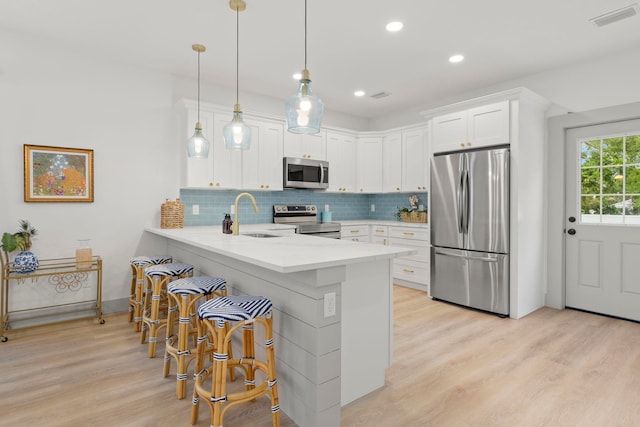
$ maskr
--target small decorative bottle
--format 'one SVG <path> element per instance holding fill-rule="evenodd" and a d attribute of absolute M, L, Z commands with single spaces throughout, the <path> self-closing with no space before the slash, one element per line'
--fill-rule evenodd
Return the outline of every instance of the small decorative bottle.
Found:
<path fill-rule="evenodd" d="M 225 216 L 222 225 L 222 232 L 225 234 L 232 234 L 232 226 L 233 222 L 230 217 L 230 214 L 225 213 Z"/>
<path fill-rule="evenodd" d="M 76 250 L 76 267 L 81 269 L 88 268 L 92 267 L 92 250 L 89 245 L 90 239 L 78 239 L 78 247 Z"/>

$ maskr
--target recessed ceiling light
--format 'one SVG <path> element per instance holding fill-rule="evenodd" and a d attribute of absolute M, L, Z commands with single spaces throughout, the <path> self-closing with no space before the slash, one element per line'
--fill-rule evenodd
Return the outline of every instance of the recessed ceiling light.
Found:
<path fill-rule="evenodd" d="M 458 63 L 463 61 L 464 60 L 464 56 L 460 54 L 454 54 L 456 55 L 452 55 L 449 59 L 449 62 L 454 63 Z"/>
<path fill-rule="evenodd" d="M 386 30 L 390 32 L 395 32 L 400 31 L 403 27 L 403 23 L 398 21 L 393 21 L 395 22 L 391 22 L 386 25 Z"/>
<path fill-rule="evenodd" d="M 302 76 L 301 73 L 294 73 L 292 77 L 296 80 L 300 80 Z"/>
<path fill-rule="evenodd" d="M 361 90 L 358 90 L 354 92 L 354 96 L 359 97 L 361 97 L 365 95 L 365 92 Z"/>

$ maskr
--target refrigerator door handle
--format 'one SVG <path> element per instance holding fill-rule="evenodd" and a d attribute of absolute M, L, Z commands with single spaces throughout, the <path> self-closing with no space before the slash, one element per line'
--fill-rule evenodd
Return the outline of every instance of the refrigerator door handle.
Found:
<path fill-rule="evenodd" d="M 466 167 L 463 174 L 464 188 L 464 206 L 462 215 L 463 217 L 463 232 L 468 235 L 469 221 L 470 197 L 469 176 L 469 172 Z"/>
<path fill-rule="evenodd" d="M 470 260 L 477 261 L 496 263 L 499 261 L 496 255 L 490 255 L 484 256 L 462 255 L 454 252 L 450 252 L 439 248 L 434 248 L 435 254 L 457 258 L 462 258 Z"/>
<path fill-rule="evenodd" d="M 459 180 L 457 188 L 457 207 L 458 217 L 457 219 L 458 233 L 464 233 L 464 220 L 463 216 L 464 200 L 464 171 L 460 171 L 459 176 Z"/>

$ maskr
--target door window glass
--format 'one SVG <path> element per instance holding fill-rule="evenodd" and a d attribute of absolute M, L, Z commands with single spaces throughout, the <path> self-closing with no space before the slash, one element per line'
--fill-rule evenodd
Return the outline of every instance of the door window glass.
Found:
<path fill-rule="evenodd" d="M 578 139 L 580 158 L 580 168 L 579 172 L 580 188 L 580 201 L 581 223 L 629 225 L 640 225 L 640 132 L 596 138 Z"/>

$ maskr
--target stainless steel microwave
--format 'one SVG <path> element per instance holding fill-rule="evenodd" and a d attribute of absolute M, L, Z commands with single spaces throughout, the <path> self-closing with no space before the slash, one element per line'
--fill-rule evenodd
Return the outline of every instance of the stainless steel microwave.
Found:
<path fill-rule="evenodd" d="M 308 159 L 285 157 L 283 163 L 284 178 L 283 183 L 284 188 L 322 189 L 327 189 L 329 185 L 328 176 L 329 178 L 329 164 L 327 161 Z"/>

